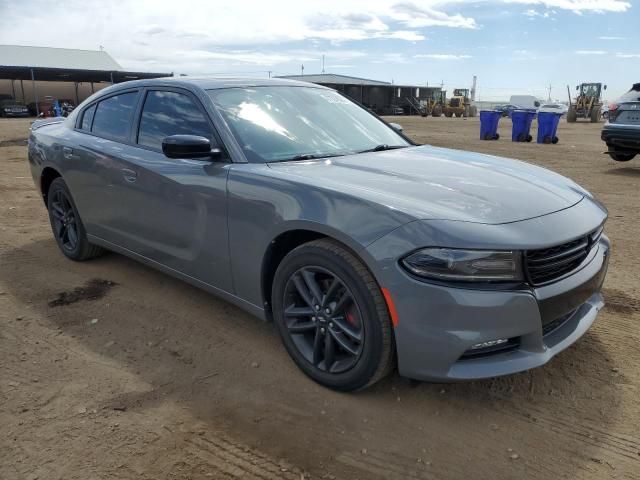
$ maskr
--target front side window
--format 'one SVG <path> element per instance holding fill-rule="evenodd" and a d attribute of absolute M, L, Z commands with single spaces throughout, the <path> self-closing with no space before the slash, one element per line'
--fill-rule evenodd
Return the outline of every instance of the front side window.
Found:
<path fill-rule="evenodd" d="M 164 138 L 171 135 L 184 134 L 201 136 L 212 139 L 212 130 L 204 114 L 190 97 L 184 94 L 168 91 L 150 91 L 147 95 L 141 117 L 138 135 L 138 144 L 160 150 Z"/>
<path fill-rule="evenodd" d="M 96 104 L 91 106 L 84 111 L 80 128 L 81 130 L 90 131 L 91 129 L 92 123 L 96 108 Z"/>
<path fill-rule="evenodd" d="M 265 162 L 291 160 L 297 157 L 312 156 L 318 157 L 351 154 L 373 149 L 381 145 L 392 147 L 402 147 L 410 145 L 405 139 L 370 113 L 333 90 L 311 87 L 276 86 L 270 87 L 262 87 L 217 89 L 208 91 L 214 103 L 226 121 L 250 162 Z"/>
<path fill-rule="evenodd" d="M 112 96 L 98 103 L 94 116 L 92 129 L 90 130 L 95 134 L 119 141 L 127 141 L 129 134 L 129 130 L 133 111 L 137 97 L 137 92 L 131 92 Z"/>

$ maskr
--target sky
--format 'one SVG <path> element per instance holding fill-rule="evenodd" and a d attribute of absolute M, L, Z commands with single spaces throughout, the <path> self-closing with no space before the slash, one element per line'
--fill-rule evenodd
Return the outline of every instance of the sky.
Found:
<path fill-rule="evenodd" d="M 0 44 L 25 45 L 106 50 L 127 70 L 183 73 L 190 75 L 258 76 L 300 74 L 321 73 L 324 54 L 325 72 L 384 80 L 399 84 L 444 85 L 444 89 L 469 88 L 474 74 L 478 77 L 478 99 L 491 101 L 506 100 L 513 94 L 531 94 L 546 99 L 550 88 L 552 99 L 567 99 L 567 83 L 573 87 L 580 82 L 601 82 L 607 84 L 606 99 L 613 100 L 640 80 L 640 0 L 260 0 L 182 0 L 169 2 L 161 0 L 62 0 L 55 3 L 42 0 L 0 0 Z"/>

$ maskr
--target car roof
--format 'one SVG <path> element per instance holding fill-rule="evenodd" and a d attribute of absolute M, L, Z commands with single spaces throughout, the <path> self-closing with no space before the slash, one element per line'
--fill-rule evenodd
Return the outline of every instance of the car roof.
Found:
<path fill-rule="evenodd" d="M 313 87 L 325 89 L 328 88 L 319 85 L 301 81 L 275 78 L 269 78 L 265 79 L 245 77 L 198 77 L 180 76 L 178 77 L 164 77 L 152 79 L 135 80 L 116 84 L 109 88 L 110 92 L 117 89 L 151 86 L 183 87 L 189 88 L 194 86 L 203 90 L 265 86 L 284 86 Z"/>

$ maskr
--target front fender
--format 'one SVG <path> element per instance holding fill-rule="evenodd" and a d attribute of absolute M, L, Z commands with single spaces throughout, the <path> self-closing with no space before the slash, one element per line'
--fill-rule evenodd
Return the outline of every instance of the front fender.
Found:
<path fill-rule="evenodd" d="M 281 177 L 265 164 L 235 164 L 230 171 L 227 185 L 228 191 L 228 222 L 231 264 L 236 295 L 256 305 L 263 305 L 261 275 L 264 256 L 273 240 L 285 232 L 295 230 L 308 230 L 336 239 L 357 253 L 376 276 L 377 267 L 365 247 L 410 220 L 406 215 L 388 207 L 354 197 L 347 192 L 342 192 Z"/>

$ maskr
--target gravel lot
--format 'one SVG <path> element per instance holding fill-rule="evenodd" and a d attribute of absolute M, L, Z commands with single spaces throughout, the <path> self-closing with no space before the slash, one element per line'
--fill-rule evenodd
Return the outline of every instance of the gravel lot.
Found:
<path fill-rule="evenodd" d="M 114 253 L 84 264 L 67 261 L 54 244 L 44 207 L 34 187 L 27 164 L 25 142 L 29 121 L 0 119 L 0 461 L 0 479 L 206 479 L 211 478 L 310 479 L 384 479 L 640 478 L 640 273 L 640 194 L 640 159 L 619 165 L 604 155 L 598 125 L 561 123 L 559 145 L 516 144 L 509 141 L 510 120 L 502 121 L 500 142 L 479 141 L 477 119 L 396 118 L 408 134 L 420 142 L 513 157 L 554 169 L 584 185 L 609 207 L 610 217 L 606 230 L 614 246 L 605 292 L 607 304 L 593 328 L 582 339 L 543 368 L 505 378 L 456 385 L 412 384 L 395 375 L 361 394 L 339 394 L 320 388 L 301 374 L 286 355 L 272 327 L 205 293 Z"/>

